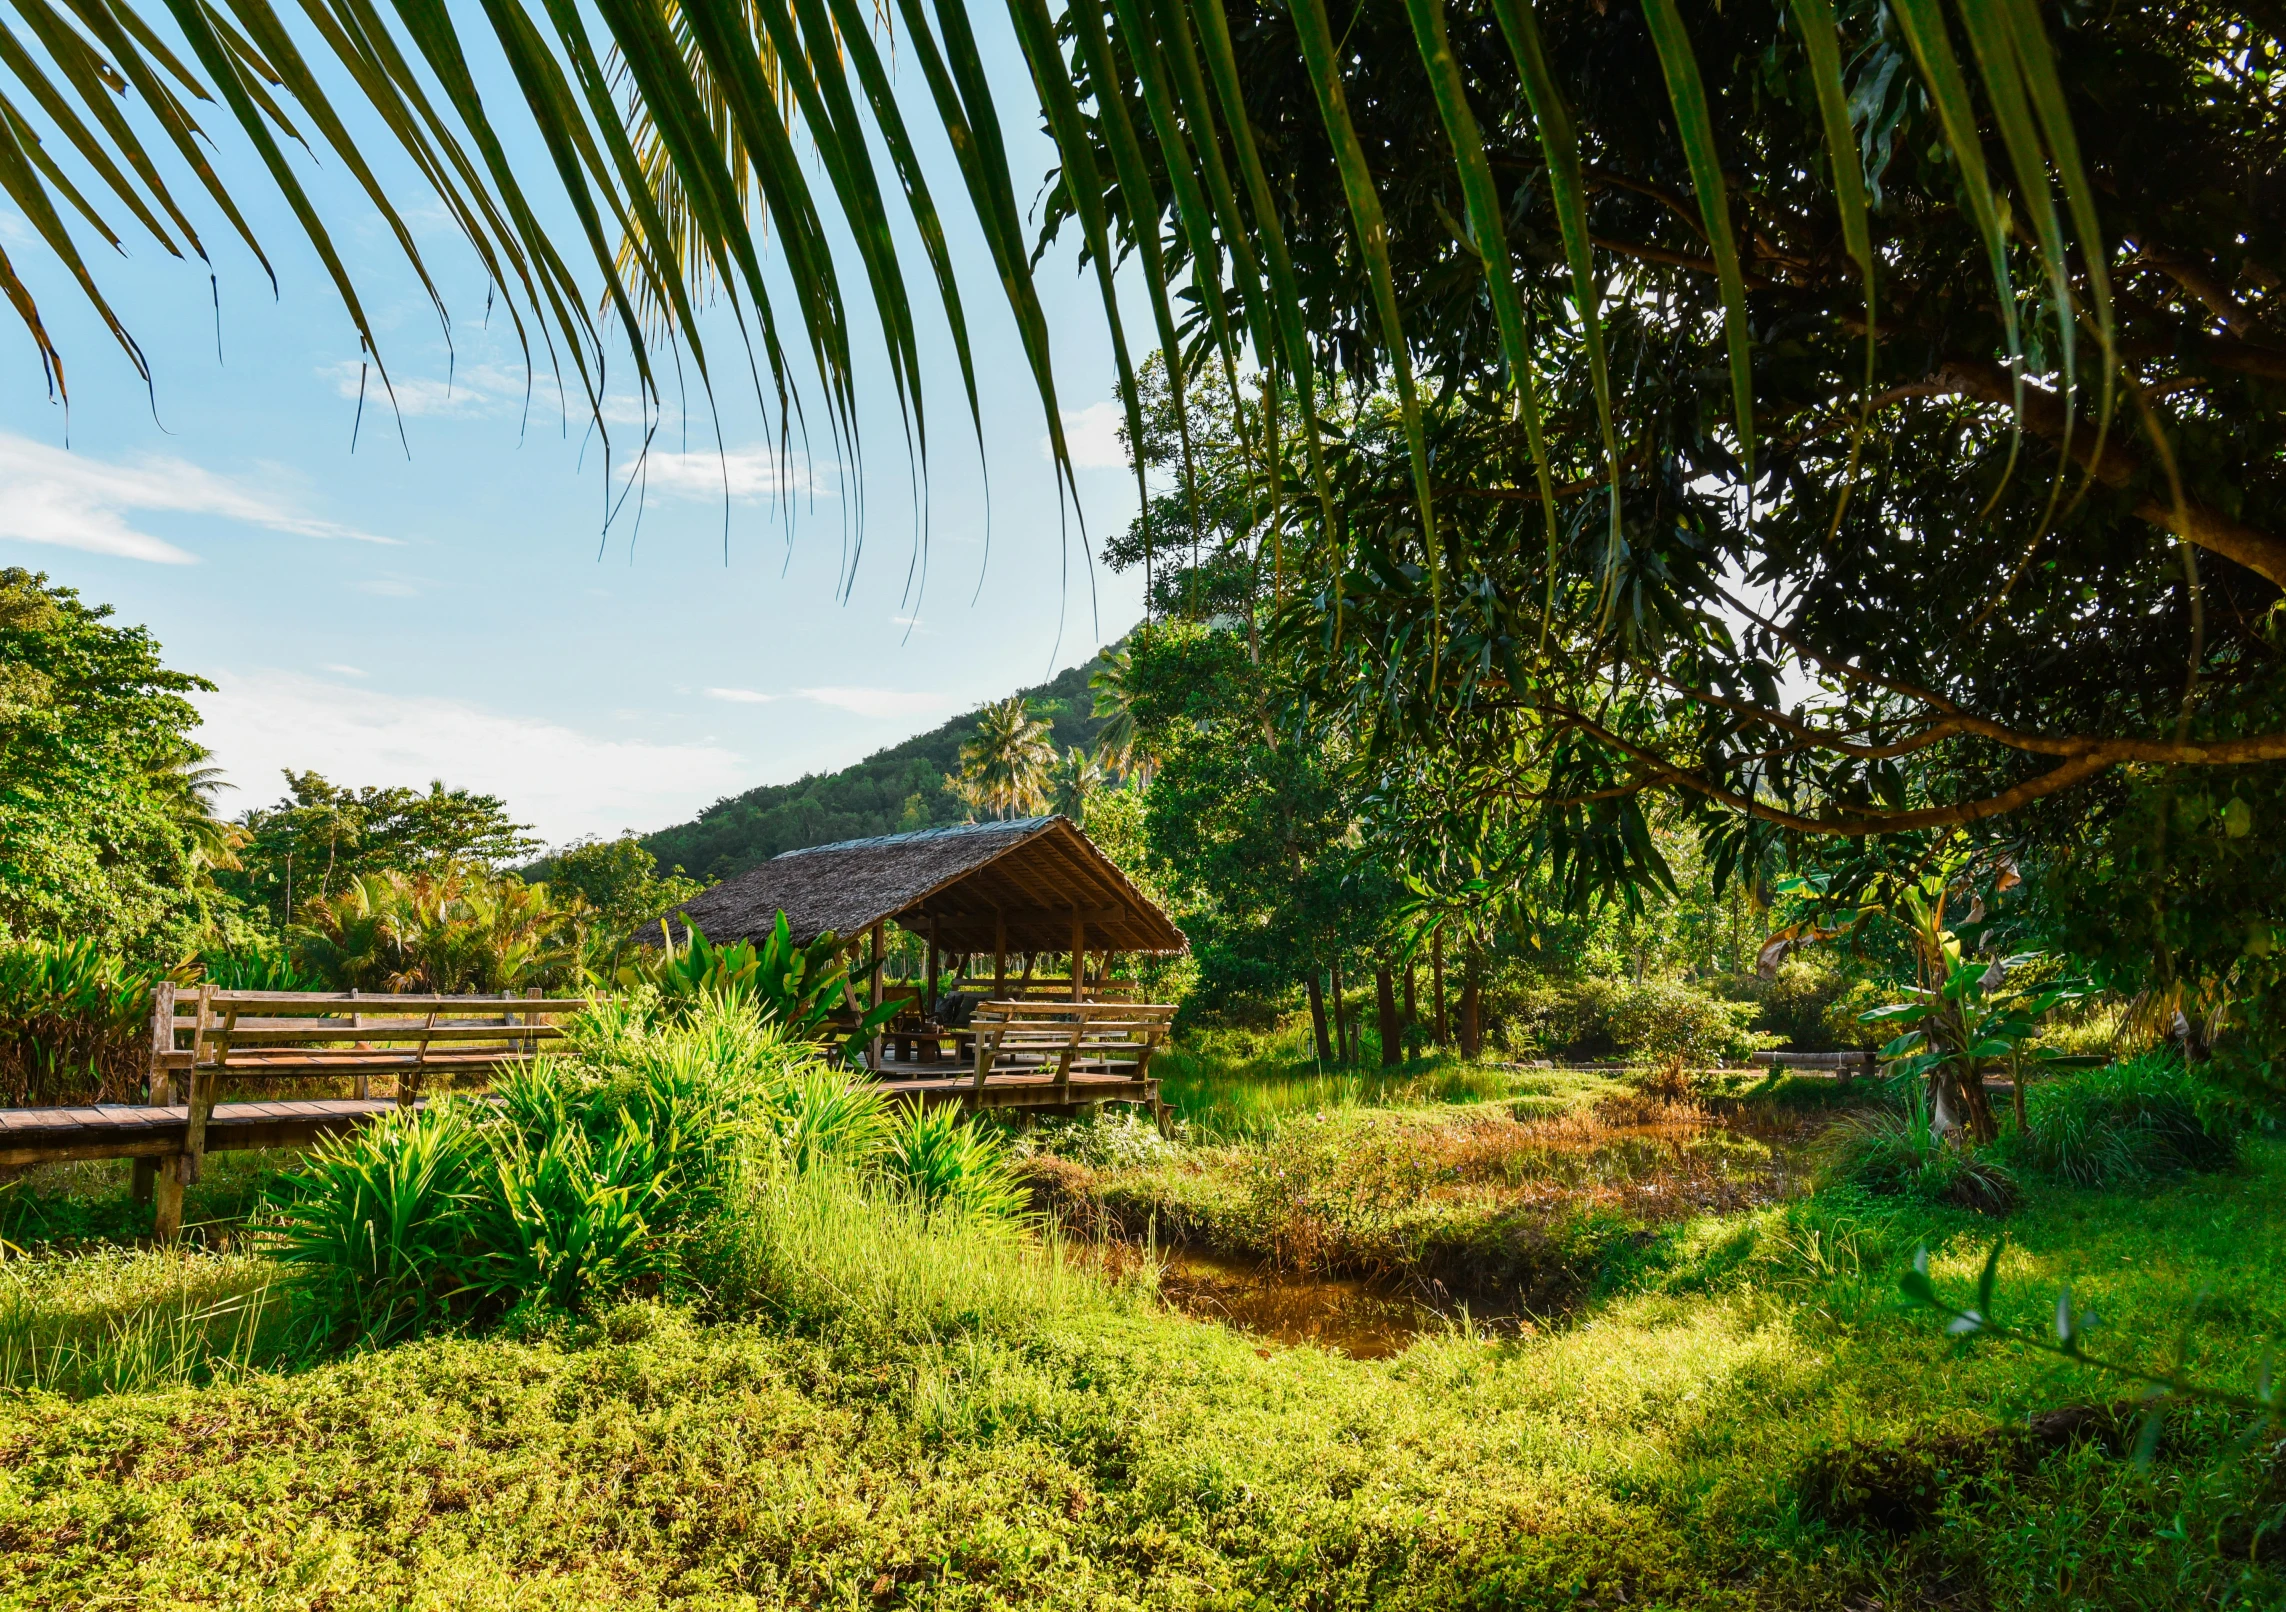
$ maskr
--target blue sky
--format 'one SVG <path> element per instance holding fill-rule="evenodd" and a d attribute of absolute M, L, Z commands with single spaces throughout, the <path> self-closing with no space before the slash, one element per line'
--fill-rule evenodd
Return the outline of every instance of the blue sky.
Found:
<path fill-rule="evenodd" d="M 442 215 L 398 169 L 396 189 L 453 314 L 452 349 L 382 223 L 332 165 L 302 164 L 367 298 L 402 403 L 402 430 L 371 386 L 354 450 L 358 345 L 345 312 L 282 205 L 271 205 L 232 131 L 216 139 L 279 277 L 279 296 L 221 219 L 194 214 L 218 264 L 220 320 L 203 270 L 134 239 L 124 259 L 82 242 L 155 369 L 155 401 L 16 216 L 0 206 L 0 242 L 32 285 L 69 364 L 70 412 L 47 401 L 30 338 L 0 312 L 0 563 L 39 569 L 155 633 L 170 664 L 213 680 L 202 737 L 237 788 L 220 802 L 229 813 L 276 798 L 281 767 L 313 767 L 342 784 L 445 781 L 495 792 L 550 839 L 664 826 L 729 793 L 838 766 L 1086 657 L 1141 615 L 1140 577 L 1090 571 L 1075 528 L 1061 531 L 1039 402 L 980 237 L 958 219 L 959 180 L 940 138 L 928 154 L 959 264 L 979 370 L 992 517 L 949 342 L 931 343 L 929 550 L 925 591 L 908 587 L 916 531 L 901 430 L 876 341 L 866 344 L 862 479 L 820 436 L 783 471 L 800 488 L 788 534 L 770 425 L 747 388 L 720 385 L 721 453 L 703 407 L 660 430 L 642 498 L 603 531 L 608 485 L 577 394 L 561 408 L 544 357 L 531 374 L 498 306 L 486 321 L 483 276 Z M 1135 487 L 1117 457 L 1111 356 L 1096 289 L 1067 251 L 1039 270 L 1089 532 L 1102 534 L 1133 517 Z M 1018 197 L 1028 207 L 1051 160 L 1005 20 L 988 7 L 975 14 L 998 68 Z M 863 546 L 846 599 L 840 592 L 855 486 L 864 494 Z M 734 336 L 718 317 L 710 338 L 719 374 Z M 930 120 L 908 72 L 908 109 L 925 139 Z M 928 292 L 916 249 L 906 259 L 917 306 Z M 505 108 L 516 104 L 496 71 L 482 85 Z M 844 291 L 861 303 L 863 280 L 845 257 Z M 723 477 L 732 484 L 725 563 Z"/>

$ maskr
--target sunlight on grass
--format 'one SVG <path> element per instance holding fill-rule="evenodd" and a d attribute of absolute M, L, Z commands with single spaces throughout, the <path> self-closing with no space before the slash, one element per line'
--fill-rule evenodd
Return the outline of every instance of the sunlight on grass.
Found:
<path fill-rule="evenodd" d="M 205 1381 L 273 1362 L 288 1320 L 281 1273 L 272 1261 L 247 1254 L 113 1248 L 58 1258 L 13 1259 L 0 1264 L 0 1388 L 44 1390 L 74 1396 L 127 1393 Z"/>

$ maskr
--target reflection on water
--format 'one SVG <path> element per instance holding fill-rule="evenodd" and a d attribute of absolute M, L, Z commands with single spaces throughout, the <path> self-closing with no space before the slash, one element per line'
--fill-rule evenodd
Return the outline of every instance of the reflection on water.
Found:
<path fill-rule="evenodd" d="M 1161 1251 L 1160 1293 L 1172 1307 L 1195 1318 L 1213 1320 L 1286 1345 L 1312 1344 L 1359 1359 L 1384 1359 L 1402 1352 L 1421 1332 L 1439 1330 L 1460 1320 L 1458 1307 L 1442 1312 L 1410 1286 L 1400 1282 L 1281 1271 L 1253 1262 L 1191 1251 Z"/>

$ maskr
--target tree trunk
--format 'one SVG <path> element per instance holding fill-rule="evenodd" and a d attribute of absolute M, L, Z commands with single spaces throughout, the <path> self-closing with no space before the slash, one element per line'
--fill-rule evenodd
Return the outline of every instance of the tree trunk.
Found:
<path fill-rule="evenodd" d="M 1484 982 L 1478 977 L 1485 973 L 1477 961 L 1477 948 L 1471 943 L 1461 969 L 1461 1056 L 1472 1061 L 1484 1055 Z"/>
<path fill-rule="evenodd" d="M 1354 1062 L 1348 1017 L 1346 1011 L 1344 981 L 1338 954 L 1331 961 L 1332 1009 L 1337 1061 L 1345 1066 Z"/>
<path fill-rule="evenodd" d="M 1448 1043 L 1448 1033 L 1442 938 L 1441 930 L 1432 935 L 1432 973 L 1434 1008 L 1434 1042 L 1440 1049 Z"/>
<path fill-rule="evenodd" d="M 1329 1040 L 1325 999 L 1320 977 L 1314 970 L 1306 980 L 1306 993 L 1312 1022 L 1315 1055 L 1321 1064 L 1333 1063 L 1333 1053 Z"/>
<path fill-rule="evenodd" d="M 1379 1063 L 1385 1068 L 1401 1062 L 1403 1057 L 1402 1030 L 1398 1020 L 1392 969 L 1384 960 L 1376 969 L 1376 1001 L 1380 1047 Z"/>
<path fill-rule="evenodd" d="M 1968 1072 L 1961 1085 L 1970 1138 L 1978 1146 L 1996 1139 L 1998 1127 L 1983 1081 L 1981 1061 L 1971 1060 Z"/>
<path fill-rule="evenodd" d="M 1404 970 L 1402 990 L 1402 1011 L 1404 1026 L 1409 1029 L 1418 1023 L 1416 983 L 1416 960 L 1408 954 Z"/>

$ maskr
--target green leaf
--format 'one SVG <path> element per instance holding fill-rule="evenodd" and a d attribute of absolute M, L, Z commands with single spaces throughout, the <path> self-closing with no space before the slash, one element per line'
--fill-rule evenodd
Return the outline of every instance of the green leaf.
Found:
<path fill-rule="evenodd" d="M 1893 0 L 1892 11 L 1921 70 L 1923 84 L 1939 117 L 1950 150 L 1961 171 L 1961 194 L 1988 253 L 1997 303 L 2003 321 L 2014 395 L 2014 417 L 2009 458 L 1986 508 L 1997 499 L 2011 476 L 2020 445 L 2023 410 L 2023 378 L 2021 329 L 2007 255 L 2007 246 L 1985 161 L 1981 137 L 1967 85 L 1950 40 L 1945 18 L 1937 0 Z"/>
<path fill-rule="evenodd" d="M 1538 383 L 1506 241 L 1500 201 L 1486 150 L 1449 42 L 1442 0 L 1405 0 L 1413 29 L 1461 178 L 1472 237 L 1483 270 L 1510 379 L 1518 399 L 1543 510 L 1547 547 L 1547 592 L 1541 631 L 1544 644 L 1554 607 L 1559 541 L 1555 496 L 1537 397 Z"/>
<path fill-rule="evenodd" d="M 1595 393 L 1609 486 L 1606 577 L 1615 573 L 1622 545 L 1619 456 L 1608 367 L 1600 317 L 1601 291 L 1595 276 L 1584 172 L 1571 113 L 1554 81 L 1529 0 L 1491 0 L 1494 13 L 1512 50 L 1546 162 L 1550 193 L 1573 282 L 1574 294 Z"/>
<path fill-rule="evenodd" d="M 1337 54 L 1323 0 L 1294 0 L 1292 12 L 1312 85 L 1332 143 L 1361 256 L 1365 260 L 1384 345 L 1390 358 L 1407 440 L 1430 586 L 1432 622 L 1431 673 L 1433 684 L 1441 657 L 1442 559 L 1434 513 L 1426 442 L 1410 357 L 1396 301 L 1385 219 L 1362 148 L 1349 115 Z"/>
<path fill-rule="evenodd" d="M 1723 306 L 1737 426 L 1748 482 L 1752 484 L 1755 453 L 1751 356 L 1752 338 L 1747 316 L 1744 287 L 1725 182 L 1701 75 L 1675 0 L 1644 0 L 1644 14 L 1661 62 L 1713 257 Z"/>
<path fill-rule="evenodd" d="M 1997 1271 L 2006 1243 L 2005 1235 L 1996 1239 L 1983 1265 L 1978 1281 L 1976 1311 L 1979 1315 L 1988 1317 L 1994 1313 L 1993 1302 Z"/>

